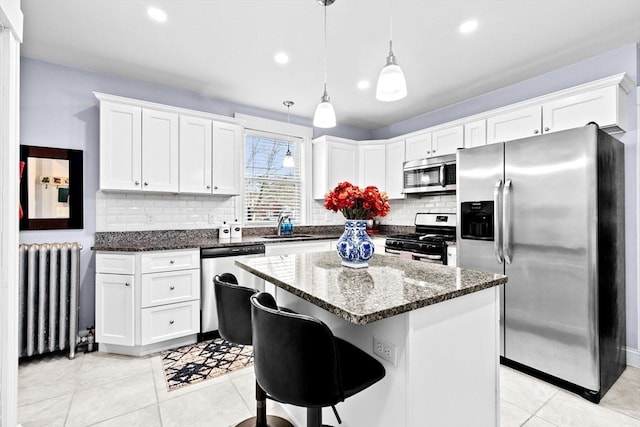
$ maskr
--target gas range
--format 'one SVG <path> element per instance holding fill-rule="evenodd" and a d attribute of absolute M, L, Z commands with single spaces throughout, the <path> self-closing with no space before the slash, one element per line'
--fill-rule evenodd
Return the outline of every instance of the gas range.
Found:
<path fill-rule="evenodd" d="M 456 235 L 456 215 L 443 213 L 417 213 L 415 220 L 416 229 L 414 233 L 388 236 L 385 242 L 385 252 L 392 255 L 399 255 L 414 259 L 436 263 L 447 264 L 446 250 L 448 241 L 455 241 Z"/>

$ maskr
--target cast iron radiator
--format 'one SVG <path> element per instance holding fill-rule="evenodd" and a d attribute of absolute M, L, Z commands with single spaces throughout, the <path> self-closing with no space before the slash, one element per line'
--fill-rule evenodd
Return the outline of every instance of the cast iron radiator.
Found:
<path fill-rule="evenodd" d="M 78 309 L 80 252 L 83 247 L 78 243 L 46 243 L 42 244 L 19 244 L 19 358 L 69 349 L 69 359 L 74 359 L 78 340 Z"/>

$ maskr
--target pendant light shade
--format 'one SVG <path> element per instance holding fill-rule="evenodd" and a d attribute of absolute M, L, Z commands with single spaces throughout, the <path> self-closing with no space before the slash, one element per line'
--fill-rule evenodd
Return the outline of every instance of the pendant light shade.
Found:
<path fill-rule="evenodd" d="M 379 101 L 388 102 L 399 100 L 407 96 L 407 89 L 405 77 L 403 72 L 399 65 L 397 65 L 396 59 L 391 48 L 391 41 L 390 44 L 390 51 L 387 60 L 387 64 L 381 71 L 377 82 L 376 97 Z"/>
<path fill-rule="evenodd" d="M 402 99 L 407 96 L 407 89 L 406 80 L 403 71 L 397 63 L 392 47 L 392 22 L 391 0 L 389 2 L 390 30 L 389 53 L 386 60 L 386 65 L 381 71 L 378 79 L 376 93 L 376 99 L 385 102 L 390 102 Z"/>
<path fill-rule="evenodd" d="M 331 128 L 336 126 L 336 118 L 335 111 L 333 106 L 330 102 L 330 98 L 326 90 L 326 84 L 325 86 L 325 90 L 320 102 L 316 108 L 313 121 L 313 126 L 321 128 Z"/>
<path fill-rule="evenodd" d="M 321 128 L 331 128 L 336 126 L 336 117 L 334 108 L 330 101 L 330 98 L 327 91 L 327 19 L 326 10 L 327 6 L 333 4 L 335 0 L 318 0 L 318 2 L 324 6 L 324 45 L 325 49 L 324 56 L 324 91 L 320 102 L 316 108 L 313 121 L 313 126 Z"/>
<path fill-rule="evenodd" d="M 288 147 L 287 152 L 283 160 L 283 167 L 291 168 L 295 167 L 295 162 L 291 152 L 290 153 L 290 149 Z"/>
<path fill-rule="evenodd" d="M 282 166 L 287 168 L 291 168 L 295 167 L 295 161 L 292 154 L 290 150 L 290 146 L 288 145 L 287 151 L 283 160 Z M 283 103 L 287 108 L 287 122 L 289 125 L 290 121 L 289 113 L 290 107 L 295 104 L 294 103 L 293 101 L 283 101 Z"/>

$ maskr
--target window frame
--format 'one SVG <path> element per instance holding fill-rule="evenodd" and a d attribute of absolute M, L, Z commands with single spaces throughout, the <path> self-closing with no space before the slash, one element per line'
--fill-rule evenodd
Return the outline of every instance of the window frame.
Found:
<path fill-rule="evenodd" d="M 300 145 L 300 149 L 296 161 L 300 161 L 300 178 L 301 182 L 300 195 L 300 210 L 301 223 L 293 225 L 308 225 L 311 221 L 311 205 L 312 201 L 311 197 L 312 173 L 312 148 L 313 128 L 281 121 L 236 113 L 235 118 L 242 120 L 244 124 L 242 143 L 242 159 L 243 157 L 241 201 L 236 204 L 236 217 L 242 218 L 242 225 L 249 228 L 271 226 L 271 224 L 261 223 L 263 224 L 245 223 L 244 209 L 245 193 L 245 176 L 244 153 L 246 145 L 245 136 L 247 132 L 266 134 L 270 134 L 276 137 L 287 138 L 297 138 L 301 140 Z"/>
<path fill-rule="evenodd" d="M 297 179 L 293 180 L 274 178 L 265 178 L 263 182 L 285 182 L 289 181 L 299 184 L 299 193 L 300 197 L 299 204 L 300 207 L 299 212 L 300 217 L 298 221 L 304 221 L 303 207 L 304 201 L 302 196 L 304 183 L 304 178 L 301 159 L 301 153 L 303 141 L 302 138 L 288 135 L 278 134 L 270 132 L 259 131 L 245 128 L 244 135 L 244 149 L 246 150 L 247 146 L 246 138 L 249 136 L 288 142 L 292 145 L 296 144 L 293 153 L 296 164 L 299 172 Z M 258 221 L 246 222 L 246 214 L 245 210 L 247 182 L 248 179 L 246 175 L 247 167 L 245 163 L 243 169 L 242 187 L 243 191 L 242 206 L 242 222 L 243 226 L 254 226 L 258 227 L 275 226 L 277 222 L 271 221 Z M 246 159 L 246 152 L 245 153 L 245 161 Z"/>

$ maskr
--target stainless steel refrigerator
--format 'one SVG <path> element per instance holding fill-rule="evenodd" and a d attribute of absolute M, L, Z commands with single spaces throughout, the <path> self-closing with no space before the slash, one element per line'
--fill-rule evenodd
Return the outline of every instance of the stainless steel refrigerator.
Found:
<path fill-rule="evenodd" d="M 625 368 L 624 206 L 624 148 L 621 142 L 591 124 L 580 128 L 457 151 L 457 190 L 458 218 L 457 231 L 458 263 L 460 267 L 508 275 L 508 283 L 502 287 L 500 321 L 502 362 L 579 393 L 597 403 Z"/>

